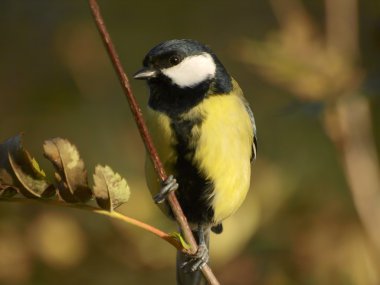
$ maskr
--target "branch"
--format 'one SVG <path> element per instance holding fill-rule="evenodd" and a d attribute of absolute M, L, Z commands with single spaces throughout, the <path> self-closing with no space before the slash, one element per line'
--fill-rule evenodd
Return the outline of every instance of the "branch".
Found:
<path fill-rule="evenodd" d="M 377 249 L 380 255 L 380 232 L 379 228 L 380 220 L 380 168 L 373 131 L 374 128 L 371 121 L 371 112 L 369 100 L 361 94 L 358 87 L 354 87 L 342 96 L 325 116 L 325 124 L 332 140 L 342 156 L 342 161 L 347 182 L 352 194 L 353 200 L 361 221 L 370 239 Z M 358 0 L 337 0 L 331 1 L 325 0 L 326 11 L 327 47 L 331 50 L 337 50 L 353 67 L 360 59 L 359 41 Z"/>
<path fill-rule="evenodd" d="M 368 99 L 363 96 L 357 95 L 357 97 L 342 100 L 337 105 L 335 109 L 336 123 L 335 127 L 340 136 L 337 147 L 341 150 L 343 165 L 348 184 L 351 190 L 354 202 L 360 218 L 369 237 L 377 249 L 379 255 L 380 253 L 380 231 L 379 227 L 380 219 L 380 179 L 379 175 L 380 171 L 376 148 L 373 137 L 370 108 Z"/>
<path fill-rule="evenodd" d="M 11 199 L 4 198 L 0 198 L 0 202 L 10 202 L 17 203 L 34 204 L 38 203 L 46 205 L 77 209 L 84 210 L 113 218 L 135 226 L 139 228 L 149 232 L 166 241 L 176 248 L 181 251 L 185 251 L 181 243 L 170 235 L 150 225 L 130 217 L 124 215 L 118 212 L 112 211 L 103 210 L 103 209 L 83 204 L 72 204 L 57 200 L 39 199 L 17 198 L 9 198 Z"/>
<path fill-rule="evenodd" d="M 167 175 L 160 160 L 149 133 L 143 118 L 141 110 L 133 94 L 127 77 L 124 71 L 117 53 L 110 36 L 107 30 L 98 5 L 96 0 L 89 0 L 89 4 L 95 20 L 96 24 L 120 81 L 124 92 L 129 104 L 147 151 L 149 154 L 156 172 L 162 181 L 167 180 Z M 176 219 L 180 227 L 186 241 L 190 246 L 191 252 L 194 253 L 197 251 L 197 245 L 186 218 L 174 193 L 172 191 L 167 198 Z M 209 284 L 220 284 L 207 264 L 201 269 L 205 278 L 208 280 Z"/>

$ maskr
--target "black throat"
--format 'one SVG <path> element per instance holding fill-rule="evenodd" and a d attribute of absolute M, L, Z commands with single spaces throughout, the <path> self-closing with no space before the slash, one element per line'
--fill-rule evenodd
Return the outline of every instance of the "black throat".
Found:
<path fill-rule="evenodd" d="M 154 110 L 164 113 L 173 119 L 186 112 L 200 103 L 201 101 L 209 96 L 220 95 L 227 95 L 232 89 L 232 79 L 218 59 L 214 58 L 216 66 L 215 78 L 206 80 L 195 86 L 189 87 L 181 87 L 171 82 L 171 80 L 162 74 L 155 78 L 148 80 L 148 84 L 150 89 L 150 96 L 148 104 Z"/>
<path fill-rule="evenodd" d="M 197 85 L 198 86 L 182 88 L 178 86 L 171 83 L 168 79 L 159 77 L 148 81 L 148 84 L 150 88 L 150 96 L 148 104 L 153 109 L 157 111 L 162 112 L 172 118 L 176 118 L 181 114 L 185 113 L 198 104 L 208 95 L 208 91 L 211 81 L 209 80 Z"/>

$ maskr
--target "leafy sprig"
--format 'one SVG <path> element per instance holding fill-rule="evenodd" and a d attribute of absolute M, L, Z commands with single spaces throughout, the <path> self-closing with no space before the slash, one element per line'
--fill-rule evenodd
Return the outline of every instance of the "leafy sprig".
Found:
<path fill-rule="evenodd" d="M 37 162 L 23 145 L 22 140 L 22 133 L 10 138 L 0 145 L 0 201 L 27 203 L 41 203 L 49 205 L 81 209 L 110 217 L 134 225 L 155 235 L 168 242 L 181 251 L 188 252 L 188 246 L 179 234 L 168 234 L 152 226 L 115 211 L 117 207 L 128 202 L 130 195 L 130 189 L 126 180 L 108 166 L 97 165 L 93 174 L 93 187 L 89 186 L 87 171 L 76 147 L 66 139 L 56 138 L 46 140 L 43 146 L 43 154 L 53 165 L 55 170 L 53 179 L 48 178 Z M 97 207 L 87 203 L 96 199 Z"/>
<path fill-rule="evenodd" d="M 43 147 L 44 155 L 53 165 L 55 169 L 54 178 L 53 182 L 46 176 L 45 171 L 41 169 L 38 163 L 23 146 L 22 141 L 22 135 L 20 134 L 10 138 L 0 145 L 0 196 L 10 198 L 18 193 L 26 198 L 35 199 L 55 199 L 69 203 L 85 203 L 91 200 L 95 197 L 99 207 L 103 209 L 111 211 L 122 204 L 127 202 L 130 195 L 129 187 L 125 179 L 115 172 L 108 166 L 97 166 L 94 175 L 94 186 L 92 190 L 88 183 L 87 171 L 83 162 L 75 145 L 71 144 L 68 140 L 60 138 L 55 138 L 45 141 Z"/>

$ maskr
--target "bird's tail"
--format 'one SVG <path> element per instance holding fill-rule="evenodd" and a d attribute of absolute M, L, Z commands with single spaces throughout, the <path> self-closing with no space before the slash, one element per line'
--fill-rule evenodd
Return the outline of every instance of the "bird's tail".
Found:
<path fill-rule="evenodd" d="M 181 266 L 188 260 L 188 256 L 182 252 L 181 251 L 177 251 L 176 267 L 177 285 L 206 285 L 207 283 L 206 279 L 203 276 L 202 271 L 198 270 L 194 272 L 186 272 L 186 268 L 182 268 Z M 204 240 L 207 246 L 207 249 L 209 249 L 209 245 L 210 231 L 209 229 L 205 230 L 204 231 Z M 193 234 L 196 240 L 199 240 L 198 233 L 197 231 L 193 231 Z"/>

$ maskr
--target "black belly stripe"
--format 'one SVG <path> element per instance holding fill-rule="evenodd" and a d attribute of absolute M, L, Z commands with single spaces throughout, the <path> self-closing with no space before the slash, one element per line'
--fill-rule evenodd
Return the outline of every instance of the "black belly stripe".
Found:
<path fill-rule="evenodd" d="M 212 198 L 210 198 L 214 189 L 214 185 L 212 181 L 206 178 L 204 174 L 200 172 L 194 162 L 195 147 L 190 147 L 190 145 L 197 146 L 196 142 L 199 138 L 192 134 L 191 130 L 196 126 L 200 127 L 202 123 L 202 117 L 190 120 L 178 119 L 172 119 L 171 126 L 176 136 L 177 143 L 173 146 L 177 154 L 177 160 L 174 167 L 175 171 L 174 174 L 179 184 L 179 189 L 177 192 L 177 197 L 182 208 L 189 222 L 195 224 L 213 224 L 214 210 L 212 206 Z"/>
<path fill-rule="evenodd" d="M 181 119 L 182 115 L 188 112 L 197 105 L 201 104 L 203 100 L 209 96 L 228 96 L 232 90 L 232 80 L 218 59 L 214 57 L 217 68 L 215 78 L 206 80 L 195 86 L 183 88 L 172 83 L 170 79 L 162 74 L 155 78 L 148 80 L 148 84 L 150 88 L 149 106 L 154 110 L 165 114 L 171 119 L 171 127 L 176 138 L 177 143 L 172 146 L 177 155 L 177 159 L 173 168 L 174 174 L 179 184 L 179 189 L 176 194 L 184 212 L 190 223 L 195 224 L 213 224 L 214 212 L 212 205 L 213 200 L 212 195 L 214 191 L 214 182 L 206 178 L 205 174 L 200 172 L 194 160 L 195 148 L 198 138 L 191 132 L 194 126 L 201 126 L 203 119 L 200 113 L 199 118 L 188 120 Z"/>

